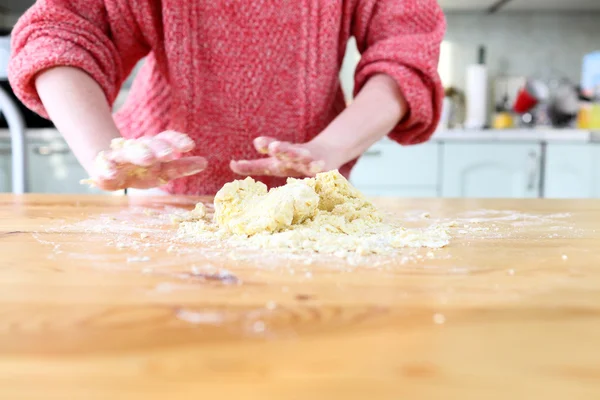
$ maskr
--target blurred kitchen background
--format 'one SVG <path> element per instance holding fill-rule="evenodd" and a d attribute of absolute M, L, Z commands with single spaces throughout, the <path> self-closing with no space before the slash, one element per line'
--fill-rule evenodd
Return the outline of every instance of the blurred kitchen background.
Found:
<path fill-rule="evenodd" d="M 439 68 L 446 94 L 441 124 L 432 140 L 422 145 L 401 147 L 384 138 L 362 157 L 352 174 L 352 182 L 368 195 L 409 197 L 600 198 L 600 0 L 439 0 L 446 13 L 448 29 L 441 51 Z M 10 28 L 33 0 L 0 0 L 0 84 L 6 95 L 0 94 L 0 106 L 6 118 L 0 117 L 0 192 L 75 193 L 99 193 L 78 183 L 87 176 L 52 124 L 28 112 L 13 96 L 5 76 Z M 352 40 L 340 76 L 348 102 L 352 101 L 353 73 L 360 56 Z M 135 72 L 124 87 L 115 107 L 120 108 L 127 96 Z"/>

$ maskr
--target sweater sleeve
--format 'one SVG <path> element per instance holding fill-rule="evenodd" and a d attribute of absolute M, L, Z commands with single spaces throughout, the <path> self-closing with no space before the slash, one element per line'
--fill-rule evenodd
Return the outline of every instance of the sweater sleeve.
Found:
<path fill-rule="evenodd" d="M 37 75 L 47 69 L 59 66 L 66 66 L 78 68 L 89 74 L 102 88 L 110 104 L 114 103 L 122 84 L 137 62 L 149 52 L 133 20 L 133 16 L 128 8 L 127 2 L 118 0 L 38 0 L 17 23 L 12 34 L 12 53 L 9 65 L 9 80 L 17 97 L 30 109 L 48 119 L 48 115 L 40 99 L 35 86 L 35 79 Z"/>
<path fill-rule="evenodd" d="M 353 21 L 353 35 L 356 37 L 358 48 L 362 55 L 355 76 L 355 95 L 359 92 L 370 77 L 376 74 L 387 74 L 396 81 L 408 103 L 409 109 L 407 115 L 389 135 L 392 140 L 405 145 L 422 143 L 428 140 L 435 131 L 440 118 L 443 96 L 443 90 L 437 69 L 441 42 L 445 33 L 446 25 L 445 18 L 436 0 L 358 0 Z"/>

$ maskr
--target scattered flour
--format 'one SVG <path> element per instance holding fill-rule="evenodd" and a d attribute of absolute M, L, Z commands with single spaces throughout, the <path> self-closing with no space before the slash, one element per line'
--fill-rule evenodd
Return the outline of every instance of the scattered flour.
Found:
<path fill-rule="evenodd" d="M 215 196 L 214 213 L 212 220 L 203 206 L 199 206 L 179 224 L 179 237 L 209 243 L 220 244 L 224 242 L 234 247 L 243 247 L 253 249 L 271 249 L 293 252 L 305 251 L 345 258 L 352 256 L 387 255 L 406 247 L 419 248 L 441 248 L 450 243 L 446 225 L 439 225 L 424 229 L 407 229 L 384 221 L 376 208 L 336 170 L 302 180 L 290 178 L 285 186 L 268 191 L 266 185 L 248 178 L 226 184 Z"/>

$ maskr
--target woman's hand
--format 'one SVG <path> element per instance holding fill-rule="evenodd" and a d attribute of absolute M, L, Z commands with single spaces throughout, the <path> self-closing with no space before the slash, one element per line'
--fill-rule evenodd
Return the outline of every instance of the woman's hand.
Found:
<path fill-rule="evenodd" d="M 292 177 L 313 176 L 317 173 L 337 169 L 360 156 L 370 147 L 390 132 L 408 114 L 408 105 L 399 87 L 392 77 L 380 74 L 371 77 L 351 104 L 322 132 L 306 144 L 295 144 L 287 142 L 281 142 L 271 138 L 262 137 L 255 139 L 254 146 L 261 153 L 270 157 L 257 160 L 231 161 L 231 169 L 236 173 L 242 175 Z"/>
<path fill-rule="evenodd" d="M 232 171 L 240 175 L 249 176 L 257 176 L 300 177 L 313 176 L 320 172 L 338 168 L 337 161 L 333 154 L 326 149 L 309 143 L 303 144 L 295 144 L 287 142 L 279 141 L 273 138 L 265 137 L 259 137 L 254 140 L 254 146 L 258 152 L 269 157 L 256 160 L 250 160 L 232 161 L 230 165 Z"/>
<path fill-rule="evenodd" d="M 203 157 L 182 157 L 183 154 L 189 152 L 195 147 L 195 143 L 186 135 L 177 132 L 167 131 L 153 137 L 144 137 L 134 140 L 114 139 L 110 150 L 101 152 L 96 158 L 93 178 L 83 182 L 91 184 L 103 190 L 112 191 L 128 188 L 147 189 L 161 186 L 174 179 L 194 175 L 205 169 L 207 164 Z"/>

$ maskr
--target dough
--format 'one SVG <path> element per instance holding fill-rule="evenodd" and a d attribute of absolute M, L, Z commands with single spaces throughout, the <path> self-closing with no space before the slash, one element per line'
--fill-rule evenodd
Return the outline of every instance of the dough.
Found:
<path fill-rule="evenodd" d="M 249 178 L 228 183 L 216 194 L 214 202 L 215 211 L 212 222 L 206 218 L 199 220 L 188 220 L 181 222 L 179 232 L 181 237 L 210 241 L 223 242 L 239 247 L 278 249 L 293 251 L 307 251 L 345 256 L 352 254 L 364 255 L 373 254 L 391 254 L 397 249 L 405 247 L 444 247 L 448 242 L 448 234 L 440 227 L 424 231 L 412 231 L 383 222 L 380 214 L 374 206 L 336 170 L 319 174 L 315 178 L 299 179 L 290 178 L 284 186 L 268 191 L 266 185 Z"/>
<path fill-rule="evenodd" d="M 240 181 L 236 181 L 227 184 L 215 195 L 215 219 L 221 228 L 225 228 L 231 233 L 251 236 L 260 233 L 268 233 L 279 232 L 290 228 L 294 225 L 300 225 L 317 214 L 319 203 L 319 197 L 314 189 L 300 181 L 290 182 L 286 185 L 272 190 L 268 193 L 267 186 L 250 178 Z"/>

